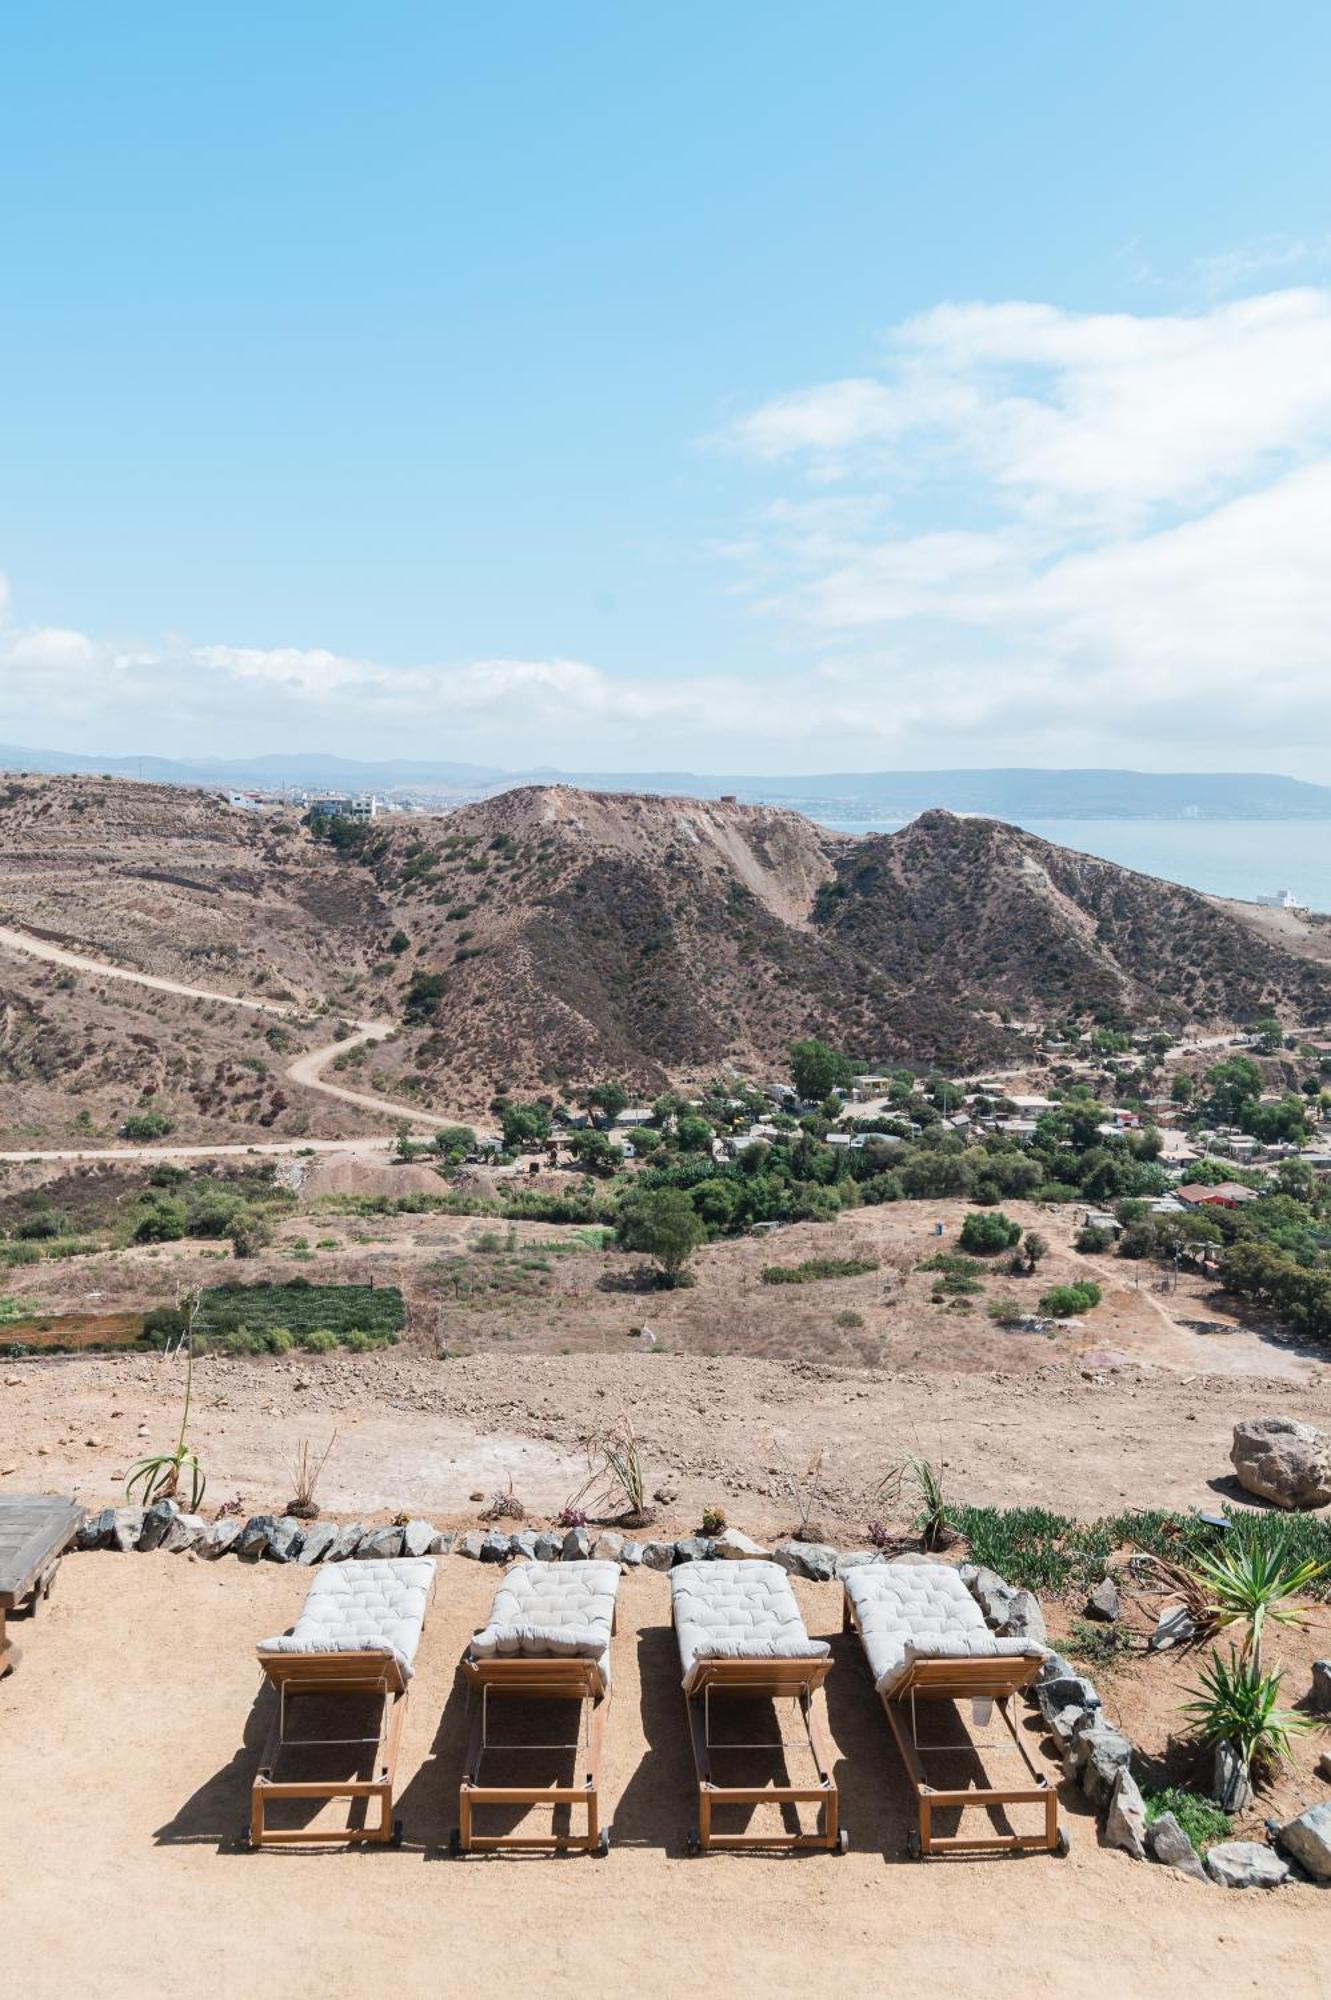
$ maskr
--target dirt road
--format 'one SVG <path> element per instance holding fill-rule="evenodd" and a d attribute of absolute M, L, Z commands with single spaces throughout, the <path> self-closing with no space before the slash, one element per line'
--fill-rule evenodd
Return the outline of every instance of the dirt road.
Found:
<path fill-rule="evenodd" d="M 295 1002 L 217 992 L 106 963 L 13 928 L 0 926 L 0 947 L 99 978 L 121 981 L 182 997 L 288 1018 L 299 1017 L 311 1011 Z M 382 1112 L 398 1121 L 437 1129 L 447 1119 L 400 1102 L 325 1081 L 322 1074 L 328 1063 L 362 1045 L 386 1040 L 395 1030 L 395 1022 L 379 1020 L 358 1022 L 351 1034 L 297 1057 L 284 1071 L 288 1082 L 363 1109 Z M 174 1148 L 140 1148 L 95 1152 L 84 1149 L 9 1151 L 0 1153 L 0 1160 L 15 1162 L 139 1158 L 173 1159 L 255 1151 L 279 1153 L 301 1151 L 304 1141 L 286 1144 L 197 1146 Z M 381 1141 L 327 1142 L 323 1145 L 389 1143 L 389 1134 Z"/>

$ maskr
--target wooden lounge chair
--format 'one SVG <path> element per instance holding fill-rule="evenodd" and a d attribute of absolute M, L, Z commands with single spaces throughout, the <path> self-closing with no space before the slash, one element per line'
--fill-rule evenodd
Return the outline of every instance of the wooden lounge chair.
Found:
<path fill-rule="evenodd" d="M 451 1832 L 450 1849 L 456 1858 L 478 1850 L 584 1851 L 603 1858 L 609 1849 L 609 1829 L 600 1824 L 600 1767 L 611 1686 L 610 1640 L 615 1629 L 619 1568 L 613 1561 L 561 1564 L 529 1562 L 510 1569 L 496 1593 L 489 1622 L 473 1636 L 461 1668 L 469 1684 L 470 1731 L 459 1795 L 459 1825 Z M 554 1742 L 502 1739 L 492 1734 L 491 1704 L 497 1700 L 578 1705 L 577 1727 L 572 1738 Z M 477 1833 L 474 1818 L 477 1808 L 513 1808 L 551 1806 L 556 1823 L 550 1834 Z M 525 1784 L 499 1781 L 490 1776 L 496 1764 L 535 1756 L 546 1761 L 547 1781 Z M 566 1759 L 571 1752 L 575 1763 L 566 1783 L 549 1775 L 552 1759 Z M 586 1809 L 586 1830 L 578 1834 L 557 1823 L 577 1809 Z"/>
<path fill-rule="evenodd" d="M 1058 1823 L 1056 1787 L 1035 1766 L 1009 1712 L 1012 1697 L 1031 1684 L 1047 1652 L 1030 1640 L 994 1636 L 955 1568 L 945 1564 L 873 1563 L 854 1568 L 845 1578 L 845 1628 L 858 1631 L 872 1676 L 915 1796 L 918 1820 L 907 1841 L 912 1859 L 938 1854 L 1032 1851 L 1067 1853 L 1067 1840 Z M 983 1727 L 995 1708 L 1006 1733 L 993 1742 L 976 1743 L 952 1709 L 952 1738 L 920 1739 L 919 1703 L 955 1703 L 971 1700 L 973 1720 Z M 1004 1785 L 990 1778 L 982 1751 L 1018 1761 L 1022 1777 Z M 987 1811 L 998 1830 L 984 1835 L 960 1832 L 962 1814 L 976 1808 Z M 1018 1831 L 1012 1823 L 1010 1808 L 1031 1808 L 1037 1822 L 1036 1831 Z M 930 1778 L 924 1759 L 936 1770 L 948 1759 L 959 1776 L 950 1784 Z M 939 1832 L 933 1818 L 937 1812 L 956 1815 L 957 1831 Z"/>
<path fill-rule="evenodd" d="M 19 1662 L 20 1648 L 6 1636 L 7 1613 L 49 1599 L 60 1557 L 84 1521 L 84 1510 L 71 1500 L 49 1496 L 14 1496 L 0 1499 L 0 1678 L 13 1670 Z"/>
<path fill-rule="evenodd" d="M 289 1634 L 259 1642 L 258 1658 L 278 1697 L 277 1710 L 253 1785 L 247 1844 L 255 1848 L 348 1842 L 398 1843 L 402 1828 L 393 1819 L 393 1789 L 408 1687 L 436 1568 L 432 1558 L 351 1562 L 320 1569 L 313 1577 L 302 1614 Z M 376 1823 L 275 1828 L 267 1824 L 266 1809 L 276 1801 L 322 1801 L 345 1798 L 368 1815 L 370 1800 L 379 1802 Z M 352 1753 L 335 1775 L 284 1775 L 293 1764 L 317 1765 L 339 1751 Z M 363 1722 L 359 1734 L 339 1735 L 324 1724 L 349 1711 Z M 306 1705 L 326 1711 L 315 1718 L 313 1735 L 299 1735 L 298 1711 Z"/>
<path fill-rule="evenodd" d="M 698 1789 L 698 1821 L 684 1841 L 689 1853 L 720 1849 L 847 1850 L 847 1836 L 839 1824 L 839 1795 L 832 1773 L 832 1746 L 816 1701 L 831 1664 L 828 1643 L 808 1636 L 786 1572 L 770 1561 L 727 1560 L 684 1563 L 671 1571 L 672 1613 L 679 1649 Z M 712 1710 L 740 1703 L 795 1704 L 801 1733 L 790 1740 L 780 1733 L 757 1742 L 725 1736 Z M 818 1807 L 815 1829 L 718 1832 L 712 1819 L 716 1807 L 776 1806 L 797 1812 L 800 1805 Z M 723 1783 L 718 1768 L 740 1758 L 749 1769 L 774 1757 L 783 1768 L 775 1783 Z M 783 1782 L 790 1760 L 788 1753 L 810 1760 L 813 1777 L 803 1784 Z"/>

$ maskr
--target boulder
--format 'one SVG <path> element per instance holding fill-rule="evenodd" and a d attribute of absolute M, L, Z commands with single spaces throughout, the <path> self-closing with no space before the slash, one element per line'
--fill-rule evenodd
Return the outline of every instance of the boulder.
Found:
<path fill-rule="evenodd" d="M 1039 1602 L 1031 1592 L 1021 1589 L 1012 1596 L 1004 1622 L 998 1629 L 999 1636 L 1029 1639 L 1033 1644 L 1044 1645 L 1047 1641 L 1047 1631 Z"/>
<path fill-rule="evenodd" d="M 538 1559 L 538 1537 L 535 1531 L 530 1529 L 523 1529 L 509 1536 L 509 1551 L 511 1556 L 529 1561 Z"/>
<path fill-rule="evenodd" d="M 711 1552 L 715 1559 L 766 1559 L 767 1552 L 760 1544 L 738 1529 L 728 1527 L 712 1539 Z"/>
<path fill-rule="evenodd" d="M 1168 1607 L 1161 1612 L 1155 1629 L 1148 1643 L 1148 1650 L 1161 1651 L 1189 1643 L 1198 1636 L 1196 1623 L 1184 1606 Z"/>
<path fill-rule="evenodd" d="M 1087 1709 L 1079 1704 L 1069 1704 L 1048 1718 L 1049 1732 L 1059 1750 L 1065 1753 L 1071 1752 L 1079 1737 L 1091 1726 L 1098 1712 Z M 1073 1758 L 1073 1769 L 1067 1774 L 1074 1777 L 1080 1768 L 1080 1759 Z"/>
<path fill-rule="evenodd" d="M 670 1569 L 674 1562 L 674 1546 L 673 1542 L 650 1541 L 644 1545 L 642 1556 L 643 1566 L 654 1571 L 665 1571 Z"/>
<path fill-rule="evenodd" d="M 990 1568 L 972 1564 L 960 1565 L 959 1576 L 983 1613 L 987 1624 L 996 1632 L 1004 1625 L 1017 1591 Z"/>
<path fill-rule="evenodd" d="M 274 1516 L 264 1514 L 252 1517 L 245 1524 L 235 1544 L 237 1556 L 244 1561 L 257 1562 L 262 1556 L 267 1546 L 270 1535 L 276 1524 Z"/>
<path fill-rule="evenodd" d="M 1121 1771 L 1130 1769 L 1133 1745 L 1124 1733 L 1105 1722 L 1096 1722 L 1077 1738 L 1077 1749 L 1081 1766 L 1082 1790 L 1092 1805 L 1098 1807 L 1107 1805 Z"/>
<path fill-rule="evenodd" d="M 480 1553 L 480 1562 L 492 1564 L 502 1564 L 508 1562 L 511 1552 L 510 1539 L 508 1535 L 491 1528 L 483 1537 Z"/>
<path fill-rule="evenodd" d="M 1278 1829 L 1277 1837 L 1279 1845 L 1298 1862 L 1316 1881 L 1331 1881 L 1331 1803 L 1323 1803 L 1308 1809 Z"/>
<path fill-rule="evenodd" d="M 605 1530 L 598 1534 L 593 1544 L 591 1552 L 592 1559 L 619 1562 L 625 1538 L 614 1530 Z"/>
<path fill-rule="evenodd" d="M 402 1554 L 407 1557 L 423 1557 L 429 1553 L 436 1533 L 432 1523 L 419 1517 L 406 1522 L 402 1530 Z"/>
<path fill-rule="evenodd" d="M 195 1548 L 206 1534 L 208 1525 L 201 1516 L 191 1513 L 178 1513 L 171 1523 L 161 1546 L 167 1553 L 181 1553 Z"/>
<path fill-rule="evenodd" d="M 403 1528 L 396 1524 L 388 1524 L 366 1530 L 355 1548 L 355 1560 L 391 1560 L 401 1556 Z"/>
<path fill-rule="evenodd" d="M 1090 1592 L 1086 1600 L 1085 1613 L 1088 1618 L 1111 1623 L 1117 1621 L 1120 1614 L 1120 1602 L 1118 1589 L 1112 1578 L 1104 1577 Z"/>
<path fill-rule="evenodd" d="M 1212 1880 L 1223 1887 L 1238 1889 L 1279 1887 L 1290 1876 L 1290 1866 L 1268 1846 L 1252 1841 L 1236 1840 L 1215 1844 L 1208 1849 L 1204 1859 L 1205 1869 Z"/>
<path fill-rule="evenodd" d="M 1244 1420 L 1234 1426 L 1231 1458 L 1238 1480 L 1245 1490 L 1286 1509 L 1315 1508 L 1331 1502 L 1331 1438 L 1312 1425 L 1284 1416 L 1269 1416 Z"/>
<path fill-rule="evenodd" d="M 311 1566 L 319 1563 L 329 1556 L 338 1538 L 339 1531 L 336 1524 L 328 1521 L 314 1521 L 307 1527 L 302 1544 L 296 1559 L 301 1566 Z"/>
<path fill-rule="evenodd" d="M 586 1560 L 591 1556 L 592 1538 L 590 1533 L 585 1527 L 572 1527 L 565 1533 L 561 1546 L 561 1558 L 566 1561 Z"/>
<path fill-rule="evenodd" d="M 1317 1713 L 1331 1713 L 1331 1660 L 1321 1660 L 1313 1662 L 1310 1701 L 1312 1710 Z"/>
<path fill-rule="evenodd" d="M 451 1548 L 455 1539 L 454 1531 L 436 1529 L 432 1534 L 430 1544 L 426 1553 L 432 1555 L 447 1554 Z"/>
<path fill-rule="evenodd" d="M 837 1556 L 835 1567 L 835 1576 L 839 1581 L 852 1571 L 871 1563 L 878 1562 L 880 1558 L 876 1551 L 848 1551 Z"/>
<path fill-rule="evenodd" d="M 1187 1876 L 1205 1883 L 1209 1880 L 1204 1867 L 1189 1839 L 1173 1814 L 1165 1812 L 1148 1826 L 1147 1838 L 1150 1851 L 1156 1860 Z"/>
<path fill-rule="evenodd" d="M 1142 1860 L 1146 1853 L 1146 1818 L 1144 1802 L 1138 1786 L 1126 1764 L 1119 1770 L 1109 1797 L 1104 1828 L 1106 1843 Z"/>
<path fill-rule="evenodd" d="M 141 1552 L 148 1552 L 160 1547 L 180 1510 L 174 1499 L 163 1498 L 154 1502 L 144 1513 L 137 1546 Z"/>
<path fill-rule="evenodd" d="M 1211 1795 L 1226 1813 L 1233 1815 L 1243 1811 L 1252 1803 L 1253 1791 L 1248 1770 L 1234 1746 L 1227 1740 L 1221 1740 L 1215 1747 Z"/>
<path fill-rule="evenodd" d="M 709 1560 L 712 1554 L 712 1543 L 709 1538 L 698 1536 L 680 1539 L 675 1545 L 675 1561 L 679 1563 Z"/>
<path fill-rule="evenodd" d="M 812 1581 L 831 1581 L 836 1574 L 837 1552 L 824 1544 L 789 1540 L 777 1544 L 772 1553 L 772 1559 L 789 1572 Z"/>
<path fill-rule="evenodd" d="M 536 1559 L 545 1562 L 557 1560 L 561 1554 L 562 1537 L 547 1530 L 538 1532 L 535 1537 L 534 1555 Z"/>
<path fill-rule="evenodd" d="M 1062 1677 L 1048 1680 L 1038 1685 L 1037 1704 L 1047 1724 L 1051 1723 L 1053 1717 L 1069 1707 L 1077 1707 L 1086 1710 L 1098 1710 L 1101 1706 L 1100 1698 L 1092 1683 L 1084 1677 L 1069 1672 Z"/>
<path fill-rule="evenodd" d="M 482 1550 L 486 1537 L 481 1530 L 468 1530 L 459 1535 L 454 1546 L 454 1552 L 467 1559 L 480 1560 Z"/>
<path fill-rule="evenodd" d="M 109 1546 L 115 1523 L 116 1510 L 112 1507 L 99 1510 L 93 1510 L 86 1515 L 76 1538 L 76 1545 L 81 1551 L 102 1549 Z"/>
<path fill-rule="evenodd" d="M 627 1568 L 642 1566 L 644 1555 L 644 1545 L 636 1540 L 630 1539 L 625 1541 L 620 1554 L 621 1565 Z"/>
<path fill-rule="evenodd" d="M 272 1562 L 285 1563 L 295 1560 L 299 1555 L 303 1546 L 306 1525 L 297 1517 L 285 1514 L 274 1522 L 264 1553 L 264 1559 Z"/>
<path fill-rule="evenodd" d="M 1031 1691 L 1032 1699 L 1039 1688 L 1053 1680 L 1074 1678 L 1075 1670 L 1064 1657 L 1051 1651 L 1038 1669 Z"/>
<path fill-rule="evenodd" d="M 143 1524 L 145 1510 L 140 1507 L 123 1507 L 115 1510 L 112 1530 L 106 1545 L 110 1549 L 120 1552 L 127 1552 L 136 1548 Z"/>
<path fill-rule="evenodd" d="M 334 1542 L 328 1551 L 325 1560 L 338 1562 L 351 1559 L 365 1533 L 364 1524 L 354 1521 L 339 1528 Z"/>
<path fill-rule="evenodd" d="M 242 1531 L 242 1524 L 235 1516 L 218 1519 L 211 1524 L 197 1546 L 198 1552 L 205 1559 L 216 1560 L 233 1548 Z"/>

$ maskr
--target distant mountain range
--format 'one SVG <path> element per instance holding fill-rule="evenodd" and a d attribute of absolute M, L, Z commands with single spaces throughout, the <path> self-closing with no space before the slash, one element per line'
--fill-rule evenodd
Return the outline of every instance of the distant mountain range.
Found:
<path fill-rule="evenodd" d="M 518 771 L 462 762 L 402 760 L 363 761 L 305 751 L 227 759 L 87 756 L 0 743 L 0 769 L 50 773 L 96 773 L 185 786 L 322 788 L 411 794 L 451 802 L 484 798 L 515 785 L 563 783 L 590 790 L 714 799 L 733 794 L 741 803 L 785 805 L 818 820 L 847 824 L 910 820 L 933 807 L 1007 820 L 1166 818 L 1294 820 L 1331 819 L 1331 788 L 1278 775 L 1255 773 L 1143 773 L 1113 769 L 1057 770 L 1012 768 L 771 776 L 707 775 L 679 771 L 570 773 L 551 768 Z"/>

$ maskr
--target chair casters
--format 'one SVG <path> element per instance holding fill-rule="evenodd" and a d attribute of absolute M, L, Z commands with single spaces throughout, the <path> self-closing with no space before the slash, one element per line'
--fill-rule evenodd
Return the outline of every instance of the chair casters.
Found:
<path fill-rule="evenodd" d="M 683 1839 L 683 1846 L 686 1857 L 694 1858 L 700 1855 L 703 1851 L 699 1829 L 695 1826 L 686 1830 Z"/>
<path fill-rule="evenodd" d="M 919 1861 L 922 1857 L 922 1845 L 921 1838 L 918 1828 L 911 1828 L 907 1836 L 907 1853 L 910 1859 Z"/>
<path fill-rule="evenodd" d="M 843 1826 L 838 1832 L 835 1842 L 830 1851 L 837 1856 L 844 1856 L 849 1850 L 850 1844 L 848 1830 Z"/>
<path fill-rule="evenodd" d="M 1060 1825 L 1055 1843 L 1051 1851 L 1057 1858 L 1066 1858 L 1070 1851 L 1070 1842 L 1066 1830 Z"/>
<path fill-rule="evenodd" d="M 459 1827 L 454 1827 L 450 1830 L 448 1846 L 450 1857 L 455 1860 L 462 1859 L 465 1852 L 463 1847 Z"/>
<path fill-rule="evenodd" d="M 589 1851 L 593 1857 L 603 1859 L 608 1856 L 610 1849 L 610 1828 L 602 1828 L 596 1841 Z"/>

